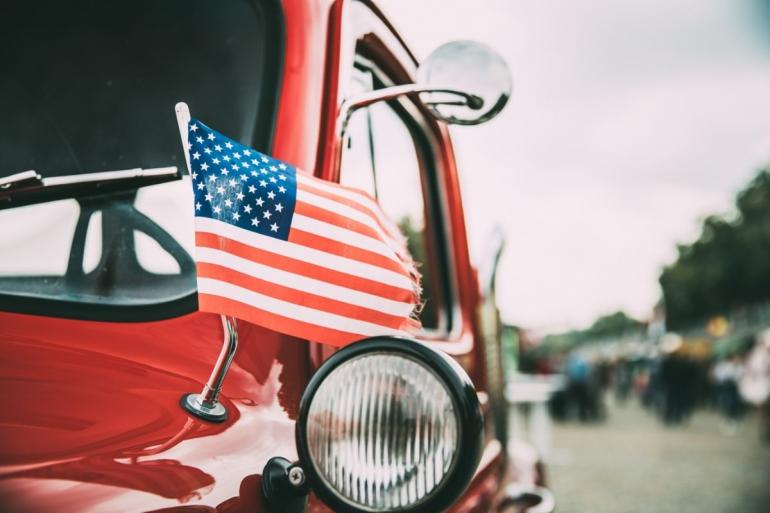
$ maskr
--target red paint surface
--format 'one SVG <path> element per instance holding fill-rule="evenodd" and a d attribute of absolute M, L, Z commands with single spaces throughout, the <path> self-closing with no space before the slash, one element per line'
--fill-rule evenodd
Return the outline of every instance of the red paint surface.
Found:
<path fill-rule="evenodd" d="M 0 313 L 0 377 L 5 391 L 0 396 L 0 511 L 89 513 L 157 511 L 182 513 L 265 512 L 260 493 L 261 470 L 272 456 L 295 457 L 294 426 L 299 399 L 312 371 L 309 354 L 321 354 L 317 347 L 240 321 L 238 329 L 241 344 L 220 396 L 232 416 L 220 426 L 193 419 L 178 406 L 182 394 L 201 390 L 222 345 L 222 327 L 217 315 L 198 313 L 154 323 L 99 323 Z M 319 176 L 329 178 L 336 144 L 333 132 L 338 103 L 339 57 L 343 42 L 340 34 L 345 3 L 340 0 L 283 0 L 286 28 L 286 55 L 273 154 Z M 439 127 L 447 169 L 445 177 L 464 327 L 462 339 L 478 337 L 474 311 L 478 300 L 476 281 L 469 264 L 459 187 L 447 131 Z M 481 511 L 499 487 L 500 456 L 478 473 L 471 487 L 453 511 Z M 480 345 L 458 357 L 479 383 L 483 383 L 483 369 L 473 363 L 480 360 Z M 330 511 L 312 497 L 308 511 L 317 513 Z"/>
<path fill-rule="evenodd" d="M 219 316 L 198 313 L 167 321 L 132 324 L 87 322 L 0 313 L 0 374 L 9 392 L 0 397 L 0 502 L 7 511 L 140 511 L 192 502 L 212 507 L 235 503 L 243 486 L 249 486 L 271 456 L 295 457 L 293 435 L 297 404 L 308 375 L 306 344 L 245 323 L 239 323 L 240 349 L 226 380 L 221 399 L 232 414 L 224 424 L 212 424 L 192 419 L 178 405 L 182 393 L 201 390 L 220 349 L 222 337 Z"/>
<path fill-rule="evenodd" d="M 322 120 L 323 92 L 324 81 L 327 74 L 326 69 L 327 52 L 326 43 L 330 13 L 334 6 L 334 0 L 283 0 L 284 11 L 286 23 L 285 59 L 281 95 L 274 139 L 273 157 L 286 161 L 311 174 L 315 173 L 317 150 Z"/>

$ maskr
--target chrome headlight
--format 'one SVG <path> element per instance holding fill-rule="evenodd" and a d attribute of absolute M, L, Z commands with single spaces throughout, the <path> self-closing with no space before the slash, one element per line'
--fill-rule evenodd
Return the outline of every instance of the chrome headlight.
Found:
<path fill-rule="evenodd" d="M 469 378 L 454 360 L 415 341 L 379 336 L 356 343 L 337 352 L 322 365 L 311 380 L 302 397 L 296 435 L 300 462 L 315 493 L 337 512 L 437 512 L 450 505 L 466 488 L 479 462 L 482 440 L 482 420 L 477 395 Z"/>

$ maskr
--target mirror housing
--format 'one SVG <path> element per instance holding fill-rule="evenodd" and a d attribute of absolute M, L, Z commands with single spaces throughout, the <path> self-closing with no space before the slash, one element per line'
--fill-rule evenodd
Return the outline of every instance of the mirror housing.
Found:
<path fill-rule="evenodd" d="M 474 41 L 454 41 L 440 46 L 418 67 L 417 82 L 433 93 L 421 95 L 421 100 L 428 106 L 436 117 L 452 124 L 473 125 L 483 123 L 493 118 L 505 107 L 512 93 L 512 80 L 510 70 L 504 59 L 490 47 Z M 480 106 L 450 100 L 440 88 L 444 88 L 463 92 L 481 100 Z"/>
<path fill-rule="evenodd" d="M 418 67 L 416 83 L 393 86 L 351 96 L 342 103 L 338 119 L 338 132 L 340 136 L 344 133 L 350 118 L 355 111 L 380 101 L 388 101 L 404 95 L 416 95 L 436 118 L 451 124 L 474 125 L 486 122 L 502 111 L 511 95 L 512 81 L 510 70 L 503 58 L 493 50 L 485 45 L 471 41 L 455 41 L 440 46 Z"/>

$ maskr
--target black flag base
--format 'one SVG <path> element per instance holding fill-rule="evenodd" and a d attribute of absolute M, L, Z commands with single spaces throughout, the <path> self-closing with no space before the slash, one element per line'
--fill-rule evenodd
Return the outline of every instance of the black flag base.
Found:
<path fill-rule="evenodd" d="M 185 410 L 199 418 L 211 422 L 220 423 L 226 420 L 228 416 L 227 411 L 223 404 L 217 401 L 210 403 L 206 403 L 203 398 L 203 394 L 190 393 L 182 396 L 180 403 Z"/>
<path fill-rule="evenodd" d="M 226 408 L 217 400 L 224 380 L 237 350 L 238 340 L 235 319 L 223 315 L 221 316 L 224 334 L 223 346 L 209 378 L 200 394 L 190 393 L 183 395 L 179 404 L 189 413 L 201 419 L 212 422 L 224 422 L 228 416 Z"/>

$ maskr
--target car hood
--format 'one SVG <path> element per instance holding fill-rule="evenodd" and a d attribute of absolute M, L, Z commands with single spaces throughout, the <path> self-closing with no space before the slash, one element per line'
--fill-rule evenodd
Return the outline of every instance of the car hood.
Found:
<path fill-rule="evenodd" d="M 240 499 L 245 485 L 250 502 L 259 497 L 257 483 L 265 462 L 272 456 L 294 457 L 294 417 L 306 376 L 307 358 L 305 342 L 293 341 L 248 324 L 239 325 L 241 347 L 225 383 L 221 398 L 231 414 L 224 424 L 205 423 L 188 415 L 178 405 L 183 393 L 200 391 L 217 357 L 223 339 L 218 316 L 198 313 L 167 321 L 137 324 L 88 322 L 0 313 L 0 374 L 7 390 L 0 400 L 0 501 L 19 511 L 143 511 L 193 506 L 213 509 Z"/>

